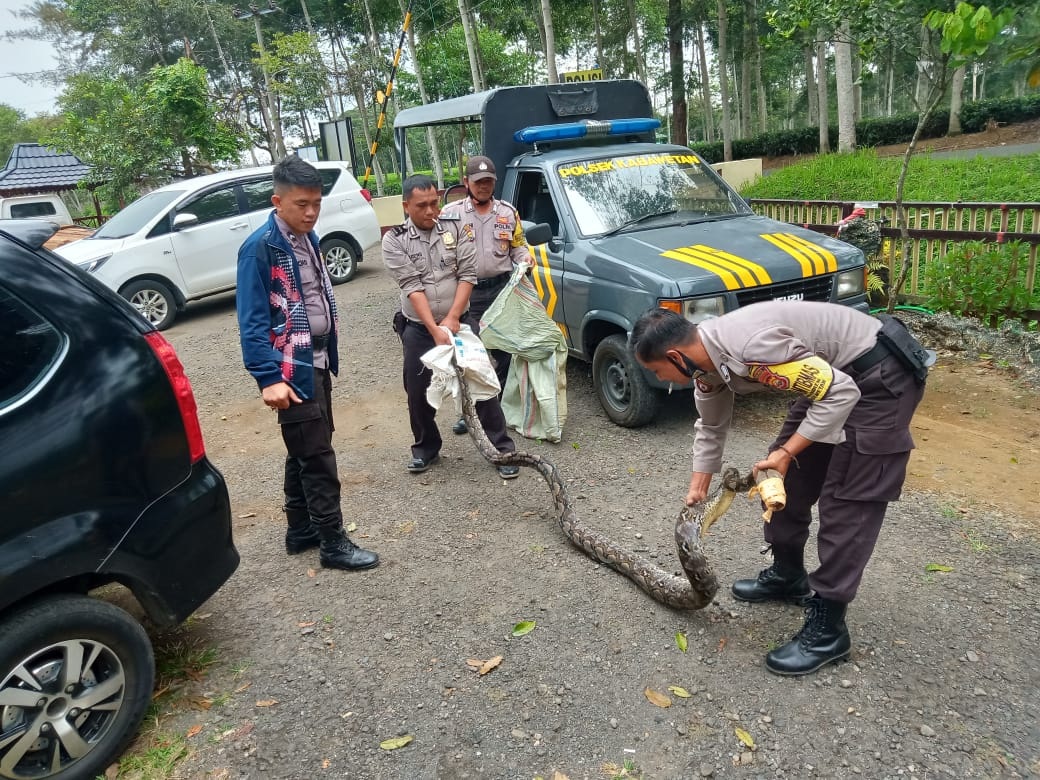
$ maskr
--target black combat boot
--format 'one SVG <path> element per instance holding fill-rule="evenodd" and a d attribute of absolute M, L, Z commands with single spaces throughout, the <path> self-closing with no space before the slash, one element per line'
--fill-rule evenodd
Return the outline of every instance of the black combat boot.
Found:
<path fill-rule="evenodd" d="M 353 543 L 341 527 L 327 529 L 322 526 L 319 553 L 319 560 L 321 565 L 326 568 L 349 570 L 358 570 L 372 568 L 379 564 L 379 556 L 374 552 L 362 549 Z"/>
<path fill-rule="evenodd" d="M 805 624 L 789 643 L 767 654 L 766 667 L 773 673 L 786 676 L 797 676 L 809 674 L 829 663 L 846 659 L 850 653 L 851 643 L 845 619 L 847 604 L 813 595 L 808 603 Z"/>
<path fill-rule="evenodd" d="M 320 545 L 321 538 L 317 528 L 311 521 L 308 511 L 304 509 L 286 508 L 285 510 L 288 526 L 285 538 L 286 552 L 290 555 L 298 554 Z"/>
<path fill-rule="evenodd" d="M 756 579 L 744 579 L 735 581 L 731 589 L 735 598 L 742 601 L 754 603 L 773 600 L 789 602 L 804 606 L 811 595 L 801 549 L 796 551 L 773 547 L 774 562 L 769 568 L 762 570 Z"/>

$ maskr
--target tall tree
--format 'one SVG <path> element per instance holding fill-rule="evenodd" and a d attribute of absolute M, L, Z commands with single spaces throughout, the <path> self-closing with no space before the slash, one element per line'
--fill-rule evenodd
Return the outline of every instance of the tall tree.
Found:
<path fill-rule="evenodd" d="M 667 20 L 672 112 L 672 128 L 671 139 L 674 144 L 688 145 L 688 132 L 685 66 L 683 53 L 685 36 L 682 0 L 668 0 L 668 9 Z"/>
<path fill-rule="evenodd" d="M 728 28 L 728 13 L 725 0 L 717 0 L 718 28 L 718 55 L 720 86 L 720 93 L 722 114 L 723 156 L 724 162 L 733 160 L 732 145 L 732 130 L 730 120 L 731 110 L 730 106 L 728 76 L 727 72 L 728 54 L 727 38 Z"/>
<path fill-rule="evenodd" d="M 559 78 L 556 61 L 556 45 L 555 30 L 552 16 L 550 0 L 540 0 L 540 7 L 544 32 L 546 65 L 548 78 L 548 83 L 553 84 L 559 83 Z"/>
<path fill-rule="evenodd" d="M 853 152 L 856 146 L 855 123 L 855 102 L 852 69 L 852 40 L 849 22 L 845 20 L 836 28 L 834 42 L 836 89 L 838 120 L 838 152 Z"/>

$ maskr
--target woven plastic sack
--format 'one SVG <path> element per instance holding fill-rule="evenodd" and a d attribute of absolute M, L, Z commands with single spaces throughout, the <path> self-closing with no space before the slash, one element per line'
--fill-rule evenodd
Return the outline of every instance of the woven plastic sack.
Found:
<path fill-rule="evenodd" d="M 500 390 L 499 382 L 484 344 L 468 325 L 462 324 L 458 333 L 452 336 L 452 345 L 437 345 L 421 356 L 421 360 L 433 373 L 426 395 L 428 403 L 434 408 L 439 410 L 446 403 L 451 405 L 456 417 L 461 414 L 461 392 L 453 360 L 463 369 L 471 397 L 476 402 L 496 397 Z M 450 331 L 443 328 L 450 335 Z"/>
<path fill-rule="evenodd" d="M 531 267 L 527 264 L 520 264 L 515 269 L 508 283 L 486 312 L 482 320 L 480 337 L 487 348 L 505 351 L 513 355 L 501 402 L 508 426 L 527 438 L 560 442 L 567 415 L 566 386 L 566 362 L 568 351 L 565 340 L 556 323 L 550 318 L 526 272 Z"/>

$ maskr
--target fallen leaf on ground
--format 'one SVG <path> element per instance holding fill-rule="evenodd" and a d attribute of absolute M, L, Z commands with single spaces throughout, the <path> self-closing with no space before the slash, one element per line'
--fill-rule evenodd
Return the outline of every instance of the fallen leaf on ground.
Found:
<path fill-rule="evenodd" d="M 925 566 L 925 572 L 953 572 L 953 567 L 951 566 L 933 563 L 930 563 Z"/>
<path fill-rule="evenodd" d="M 675 641 L 678 648 L 681 652 L 686 653 L 688 648 L 688 641 L 685 633 L 678 631 L 675 635 Z"/>
<path fill-rule="evenodd" d="M 323 760 L 322 764 L 322 768 L 324 769 L 328 769 L 330 765 L 331 761 L 327 758 Z"/>
<path fill-rule="evenodd" d="M 201 724 L 193 725 L 187 732 L 185 737 L 189 739 L 197 735 L 203 728 Z"/>
<path fill-rule="evenodd" d="M 413 741 L 414 737 L 411 735 L 404 735 L 404 736 L 392 738 L 385 740 L 380 743 L 380 748 L 387 750 L 394 750 L 405 746 Z"/>
<path fill-rule="evenodd" d="M 558 771 L 554 771 L 552 778 L 552 780 L 569 780 L 568 776 Z"/>
<path fill-rule="evenodd" d="M 260 700 L 256 701 L 256 707 L 269 707 L 273 706 L 278 703 L 277 700 L 271 699 L 264 700 Z"/>
<path fill-rule="evenodd" d="M 234 690 L 234 693 L 240 693 L 246 690 L 251 686 L 252 682 L 246 682 Z"/>
<path fill-rule="evenodd" d="M 483 665 L 478 669 L 478 673 L 480 676 L 484 676 L 492 670 L 499 666 L 503 659 L 503 656 L 496 656 L 483 663 Z"/>
<path fill-rule="evenodd" d="M 208 710 L 212 707 L 213 701 L 212 699 L 204 698 L 196 698 L 190 700 L 190 704 L 197 709 Z"/>
<path fill-rule="evenodd" d="M 118 761 L 117 763 L 111 765 L 105 770 L 104 777 L 108 780 L 114 780 L 118 777 L 120 770 Z"/>
<path fill-rule="evenodd" d="M 718 653 L 724 650 L 727 644 L 728 640 L 726 637 L 722 637 L 719 642 L 717 649 Z"/>
<path fill-rule="evenodd" d="M 297 626 L 301 628 L 310 627 L 316 625 L 316 621 L 301 621 L 303 622 L 298 622 Z"/>
<path fill-rule="evenodd" d="M 748 732 L 742 728 L 736 727 L 733 732 L 744 745 L 750 748 L 754 748 L 755 746 L 754 740 Z"/>
<path fill-rule="evenodd" d="M 352 533 L 356 531 L 357 529 L 357 524 L 354 522 L 352 522 L 348 524 L 346 528 L 347 532 Z"/>
<path fill-rule="evenodd" d="M 471 669 L 475 671 L 482 667 L 485 661 L 481 659 L 467 659 L 466 662 Z"/>
<path fill-rule="evenodd" d="M 673 694 L 681 698 L 689 698 L 693 695 L 685 689 L 679 686 L 673 685 L 668 687 L 668 690 Z"/>
<path fill-rule="evenodd" d="M 513 637 L 520 637 L 528 634 L 536 628 L 536 621 L 522 621 L 516 624 L 515 624 L 511 632 Z"/>
<path fill-rule="evenodd" d="M 247 512 L 249 513 L 239 514 L 238 517 L 240 519 L 252 518 L 256 516 L 257 515 L 253 512 Z"/>
<path fill-rule="evenodd" d="M 308 568 L 307 571 L 307 576 L 310 578 L 314 578 L 316 575 L 316 570 L 312 568 Z"/>
<path fill-rule="evenodd" d="M 644 690 L 644 696 L 653 704 L 661 708 L 666 708 L 671 706 L 672 704 L 671 698 L 662 693 L 653 690 L 648 687 Z"/>

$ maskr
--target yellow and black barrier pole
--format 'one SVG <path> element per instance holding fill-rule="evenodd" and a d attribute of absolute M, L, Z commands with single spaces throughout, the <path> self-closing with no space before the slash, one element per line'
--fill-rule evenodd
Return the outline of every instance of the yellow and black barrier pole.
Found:
<path fill-rule="evenodd" d="M 405 13 L 398 44 L 395 52 L 389 77 L 386 88 L 385 93 L 380 93 L 379 100 L 381 107 L 369 152 L 369 157 L 361 186 L 367 189 L 379 143 L 381 131 L 386 122 L 387 104 L 394 87 L 394 82 L 401 57 L 403 44 L 411 21 L 411 0 L 409 0 Z"/>

